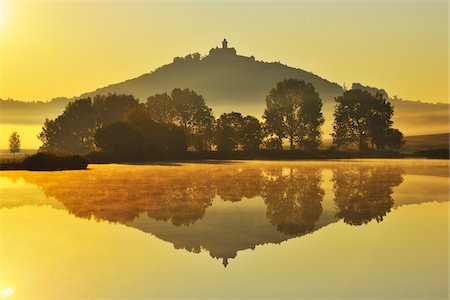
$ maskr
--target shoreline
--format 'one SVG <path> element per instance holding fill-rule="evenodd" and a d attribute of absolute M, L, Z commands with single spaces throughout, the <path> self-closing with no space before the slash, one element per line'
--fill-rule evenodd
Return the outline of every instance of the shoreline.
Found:
<path fill-rule="evenodd" d="M 214 151 L 204 152 L 189 152 L 178 155 L 168 156 L 161 156 L 150 159 L 134 160 L 117 159 L 103 153 L 88 154 L 84 156 L 54 156 L 47 154 L 40 153 L 27 157 L 21 161 L 16 160 L 9 162 L 5 161 L 0 163 L 0 171 L 49 171 L 78 170 L 87 169 L 89 164 L 124 164 L 147 165 L 160 164 L 183 163 L 219 163 L 227 161 L 255 160 L 272 161 L 315 161 L 338 160 L 361 159 L 434 159 L 449 160 L 449 149 L 439 149 L 413 153 L 404 153 L 392 151 L 346 151 L 326 150 L 314 152 L 301 151 L 297 150 L 274 151 L 270 150 L 260 150 L 256 152 L 235 151 L 229 152 L 218 152 Z M 75 164 L 73 157 L 77 157 Z"/>

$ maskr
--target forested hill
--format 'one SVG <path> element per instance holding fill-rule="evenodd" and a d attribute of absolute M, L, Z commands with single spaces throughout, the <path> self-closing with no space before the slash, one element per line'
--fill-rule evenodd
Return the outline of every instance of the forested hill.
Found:
<path fill-rule="evenodd" d="M 232 110 L 258 115 L 262 113 L 261 109 L 265 103 L 265 98 L 270 90 L 280 81 L 287 78 L 297 78 L 313 84 L 325 102 L 332 102 L 334 98 L 342 93 L 342 88 L 338 85 L 309 72 L 299 69 L 290 67 L 277 62 L 269 63 L 255 60 L 254 57 L 248 57 L 237 55 L 229 48 L 213 49 L 207 57 L 200 58 L 199 54 L 189 55 L 184 58 L 175 58 L 173 63 L 163 66 L 150 73 L 126 81 L 101 88 L 81 96 L 92 96 L 96 94 L 121 93 L 132 94 L 143 102 L 152 94 L 164 92 L 169 92 L 175 88 L 189 88 L 204 96 L 207 102 L 217 114 Z"/>

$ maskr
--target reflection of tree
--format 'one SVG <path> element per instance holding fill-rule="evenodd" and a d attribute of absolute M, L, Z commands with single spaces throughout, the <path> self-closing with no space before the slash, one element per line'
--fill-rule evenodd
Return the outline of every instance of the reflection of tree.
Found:
<path fill-rule="evenodd" d="M 345 223 L 353 225 L 360 225 L 375 219 L 379 222 L 383 220 L 383 218 L 391 209 L 394 203 L 392 196 L 393 190 L 392 188 L 401 184 L 403 180 L 401 168 L 391 167 L 365 167 L 361 166 L 354 168 L 339 168 L 334 170 L 333 176 L 335 199 L 337 210 L 336 216 L 343 219 Z"/>
<path fill-rule="evenodd" d="M 262 181 L 261 172 L 262 172 L 260 167 L 256 165 L 250 166 L 245 168 L 235 167 L 219 169 L 212 173 L 211 179 L 217 196 L 226 201 L 238 202 L 245 198 L 253 198 L 261 195 Z"/>
<path fill-rule="evenodd" d="M 197 176 L 201 174 L 193 174 L 192 178 L 185 178 L 178 180 L 180 178 L 173 178 L 175 181 L 167 182 L 161 182 L 168 187 L 161 189 L 160 194 L 156 193 L 146 205 L 145 210 L 150 218 L 157 220 L 171 220 L 174 225 L 189 225 L 200 219 L 204 216 L 206 210 L 211 204 L 215 194 L 208 179 L 209 175 L 205 177 Z M 150 190 L 153 189 L 157 190 L 158 188 L 150 186 Z"/>
<path fill-rule="evenodd" d="M 275 225 L 279 231 L 289 235 L 300 235 L 312 231 L 322 212 L 322 202 L 324 194 L 321 184 L 322 179 L 320 169 L 316 168 L 294 168 L 282 169 L 276 169 L 268 170 L 265 175 L 265 181 L 263 195 L 264 200 L 267 206 L 267 216 L 271 223 Z"/>
<path fill-rule="evenodd" d="M 158 220 L 170 221 L 175 225 L 188 225 L 203 217 L 215 194 L 208 179 L 208 170 L 200 171 L 196 168 L 184 171 L 170 167 L 164 170 L 157 166 L 123 166 L 119 167 L 111 166 L 104 166 L 95 170 L 64 172 L 33 173 L 29 172 L 21 174 L 25 181 L 38 185 L 47 196 L 55 198 L 63 204 L 69 212 L 79 217 L 86 218 L 93 217 L 97 219 L 123 223 L 132 221 L 142 213 L 146 213 L 151 218 Z"/>

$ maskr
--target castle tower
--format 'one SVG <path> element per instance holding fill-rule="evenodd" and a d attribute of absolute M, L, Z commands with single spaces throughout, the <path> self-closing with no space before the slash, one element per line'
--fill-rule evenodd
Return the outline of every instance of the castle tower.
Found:
<path fill-rule="evenodd" d="M 216 47 L 211 49 L 208 56 L 221 57 L 232 57 L 236 56 L 236 50 L 233 48 L 228 47 L 228 41 L 225 39 L 223 39 L 222 43 L 222 47 Z"/>
<path fill-rule="evenodd" d="M 222 47 L 223 49 L 227 49 L 228 48 L 227 45 L 228 43 L 226 39 L 224 39 L 222 43 Z"/>

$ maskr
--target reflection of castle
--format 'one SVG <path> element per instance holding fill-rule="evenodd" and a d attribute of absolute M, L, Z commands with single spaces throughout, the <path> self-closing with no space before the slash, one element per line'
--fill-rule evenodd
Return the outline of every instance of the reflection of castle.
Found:
<path fill-rule="evenodd" d="M 222 42 L 222 48 L 217 47 L 210 50 L 209 53 L 210 56 L 224 56 L 222 55 L 231 56 L 236 56 L 236 50 L 233 48 L 228 48 L 228 42 L 225 38 Z"/>

